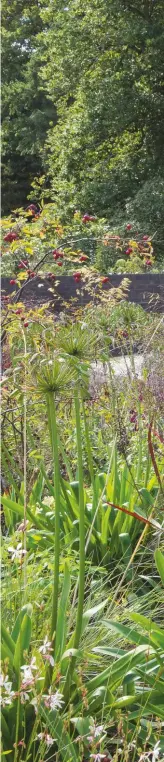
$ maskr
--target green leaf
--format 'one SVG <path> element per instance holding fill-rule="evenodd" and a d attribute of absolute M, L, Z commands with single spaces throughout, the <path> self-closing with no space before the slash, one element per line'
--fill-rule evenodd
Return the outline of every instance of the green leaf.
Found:
<path fill-rule="evenodd" d="M 156 549 L 154 556 L 155 556 L 155 561 L 158 572 L 161 578 L 162 583 L 164 586 L 164 554 L 159 550 L 161 549 Z"/>
<path fill-rule="evenodd" d="M 74 656 L 78 656 L 77 655 L 79 652 L 79 650 L 75 648 L 72 647 L 72 648 L 67 649 L 63 654 L 61 660 L 62 661 L 66 659 L 70 659 Z"/>
<path fill-rule="evenodd" d="M 154 622 L 143 615 L 142 615 L 138 613 L 134 613 L 130 615 L 130 617 L 131 619 L 141 625 L 141 627 L 151 633 L 152 631 L 154 634 L 154 631 L 160 633 L 163 637 L 164 630 L 163 630 Z"/>
<path fill-rule="evenodd" d="M 2 495 L 1 498 L 1 503 L 22 518 L 24 518 L 24 507 L 18 503 L 17 503 L 4 495 Z M 34 525 L 38 528 L 42 528 L 42 523 L 32 512 L 28 505 L 26 511 L 27 518 L 29 518 Z"/>
<path fill-rule="evenodd" d="M 144 642 L 145 643 L 149 644 L 149 640 L 145 635 L 144 637 L 142 632 L 141 635 L 136 629 L 131 627 L 132 626 L 126 626 L 116 622 L 116 623 L 110 620 L 104 620 L 103 624 L 104 623 L 106 627 L 114 631 L 119 633 L 125 640 L 129 640 L 133 643 L 137 645 L 139 645 Z"/>
<path fill-rule="evenodd" d="M 2 710 L 1 717 L 1 726 L 2 740 L 9 745 L 11 744 L 11 738 L 7 723 Z"/>
<path fill-rule="evenodd" d="M 2 640 L 7 647 L 13 656 L 15 649 L 15 645 L 13 640 L 9 633 L 3 624 L 2 622 L 1 625 L 1 634 Z"/>
<path fill-rule="evenodd" d="M 108 506 L 106 503 L 106 506 L 103 503 L 102 510 L 102 515 L 101 534 L 101 541 L 102 545 L 106 546 L 107 543 L 110 530 L 109 522 L 109 518 L 111 510 L 111 506 Z M 105 508 L 105 506 L 106 507 L 106 511 Z"/>
<path fill-rule="evenodd" d="M 25 614 L 30 614 L 31 612 L 31 605 L 29 604 L 25 604 L 27 605 L 23 606 L 16 619 L 11 635 L 14 642 L 15 643 L 16 643 L 20 630 L 21 625 Z M 14 648 L 14 653 L 15 651 L 15 646 Z"/>
<path fill-rule="evenodd" d="M 91 618 L 97 614 L 99 612 L 104 609 L 104 608 L 107 604 L 109 600 L 107 597 L 105 600 L 91 608 L 87 610 L 83 613 L 83 618 L 82 631 L 84 631 L 84 628 Z"/>
<path fill-rule="evenodd" d="M 110 664 L 104 671 L 89 681 L 87 687 L 89 693 L 96 689 L 97 687 L 102 685 L 107 682 L 109 688 L 113 688 L 116 685 L 120 683 L 126 674 L 127 671 L 136 665 L 142 664 L 145 658 L 145 654 L 147 653 L 147 645 L 141 645 L 129 653 L 121 657 L 120 658 L 115 665 Z"/>
<path fill-rule="evenodd" d="M 40 470 L 40 472 L 37 479 L 34 484 L 30 495 L 29 498 L 29 505 L 32 506 L 34 505 L 41 500 L 43 491 L 44 481 L 43 473 Z"/>
<path fill-rule="evenodd" d="M 6 471 L 8 476 L 8 481 L 10 485 L 14 488 L 15 492 L 18 496 L 22 503 L 23 503 L 23 498 L 21 497 L 20 490 L 17 484 L 9 467 L 6 459 L 2 451 L 2 461 L 4 472 Z"/>
<path fill-rule="evenodd" d="M 63 587 L 58 611 L 57 626 L 55 648 L 55 658 L 57 662 L 62 654 L 65 647 L 66 638 L 67 622 L 66 613 L 67 615 L 67 606 L 69 595 L 71 582 L 70 571 L 68 563 L 65 563 L 64 576 Z"/>
<path fill-rule="evenodd" d="M 31 637 L 31 619 L 30 615 L 26 613 L 23 618 L 21 625 L 19 634 L 16 642 L 14 655 L 13 666 L 17 676 L 17 680 L 19 677 L 20 667 L 22 666 L 24 659 L 24 651 L 28 651 L 30 643 Z M 30 603 L 29 606 L 30 608 Z"/>
<path fill-rule="evenodd" d="M 1 645 L 1 660 L 2 662 L 6 660 L 4 659 L 8 659 L 10 666 L 12 666 L 13 660 L 13 655 L 6 645 L 3 642 Z"/>

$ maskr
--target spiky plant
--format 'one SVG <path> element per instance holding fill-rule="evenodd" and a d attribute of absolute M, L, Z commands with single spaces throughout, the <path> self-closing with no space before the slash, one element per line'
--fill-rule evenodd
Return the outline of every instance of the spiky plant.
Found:
<path fill-rule="evenodd" d="M 79 496 L 79 579 L 78 604 L 76 622 L 74 637 L 74 649 L 78 649 L 81 635 L 84 599 L 85 567 L 85 513 L 83 467 L 82 449 L 81 422 L 80 418 L 81 414 L 80 405 L 84 390 L 88 387 L 88 381 L 89 361 L 92 356 L 93 359 L 93 350 L 96 345 L 95 335 L 84 328 L 79 324 L 75 324 L 68 328 L 60 331 L 58 335 L 57 346 L 64 359 L 68 362 L 68 367 L 74 370 L 74 398 L 76 425 L 77 448 L 78 462 Z M 72 675 L 77 657 L 73 655 L 67 671 L 64 695 L 67 702 L 68 701 Z"/>
<path fill-rule="evenodd" d="M 60 396 L 62 392 L 69 388 L 69 390 L 73 375 L 65 365 L 56 359 L 51 365 L 50 363 L 42 366 L 42 373 L 39 373 L 36 378 L 37 382 L 37 391 L 41 394 L 45 394 L 46 396 L 49 429 L 52 449 L 54 469 L 54 481 L 55 503 L 55 530 L 54 553 L 54 574 L 53 589 L 52 610 L 50 635 L 54 651 L 55 647 L 55 638 L 57 622 L 58 606 L 59 580 L 60 539 L 60 476 L 59 459 L 58 436 L 56 413 L 56 405 L 55 398 Z M 53 666 L 49 665 L 46 677 L 46 688 L 50 684 L 53 670 Z"/>

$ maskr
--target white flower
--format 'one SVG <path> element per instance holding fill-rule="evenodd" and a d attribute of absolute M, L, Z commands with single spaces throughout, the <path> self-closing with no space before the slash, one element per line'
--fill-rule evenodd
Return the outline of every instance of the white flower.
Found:
<path fill-rule="evenodd" d="M 103 732 L 104 735 L 104 729 L 103 725 L 99 725 L 99 726 L 94 723 L 92 724 L 94 725 L 90 725 L 90 729 L 89 727 L 90 733 L 92 735 L 88 736 L 88 740 L 91 742 L 93 742 L 94 739 L 99 739 Z M 106 733 L 105 734 L 106 736 Z"/>
<path fill-rule="evenodd" d="M 30 703 L 34 708 L 35 714 L 39 713 L 38 712 L 38 698 L 36 695 L 30 702 Z"/>
<path fill-rule="evenodd" d="M 139 762 L 150 762 L 151 759 L 151 762 L 157 762 L 158 758 L 159 760 L 160 750 L 160 741 L 158 741 L 155 745 L 154 750 L 152 751 L 143 753 L 140 757 Z"/>
<path fill-rule="evenodd" d="M 51 641 L 48 641 L 47 635 L 44 640 L 44 641 L 43 645 L 39 648 L 39 652 L 43 654 L 44 655 L 48 654 L 47 653 L 47 650 L 52 650 L 52 645 Z"/>
<path fill-rule="evenodd" d="M 54 666 L 54 659 L 51 653 L 53 650 L 51 641 L 48 641 L 48 639 L 46 635 L 43 645 L 39 648 L 39 652 L 42 653 L 43 657 L 44 660 L 49 662 L 51 666 Z"/>
<path fill-rule="evenodd" d="M 3 673 L 1 673 L 0 678 L 0 684 L 2 691 L 2 693 L 0 699 L 0 704 L 3 706 L 7 705 L 11 705 L 12 702 L 15 697 L 15 693 L 12 689 L 12 683 L 8 680 L 8 676 L 4 676 Z"/>
<path fill-rule="evenodd" d="M 26 703 L 25 702 L 29 700 L 29 694 L 25 691 L 20 691 L 20 701 L 22 705 Z"/>
<path fill-rule="evenodd" d="M 49 507 L 51 507 L 54 503 L 54 497 L 52 496 L 46 496 L 44 500 L 42 501 L 43 505 L 45 505 Z"/>
<path fill-rule="evenodd" d="M 6 677 L 2 672 L 0 675 L 0 687 L 4 687 L 4 686 L 6 682 L 7 680 L 8 682 L 8 674 Z"/>
<path fill-rule="evenodd" d="M 29 523 L 29 521 L 27 520 L 22 521 L 18 526 L 17 529 L 18 532 L 25 532 L 26 529 Z"/>
<path fill-rule="evenodd" d="M 152 762 L 157 762 L 155 761 L 159 759 L 160 751 L 160 741 L 158 741 L 155 745 L 152 755 Z"/>
<path fill-rule="evenodd" d="M 49 691 L 49 695 L 47 697 L 45 694 L 44 698 L 44 702 L 46 707 L 52 710 L 59 709 L 63 708 L 62 707 L 63 702 L 64 703 L 62 695 L 59 691 L 56 691 L 56 693 L 52 694 L 50 689 Z"/>
<path fill-rule="evenodd" d="M 105 754 L 97 753 L 95 754 L 91 754 L 90 756 L 90 760 L 91 758 L 95 761 L 93 762 L 101 762 L 101 760 L 105 758 Z"/>
<path fill-rule="evenodd" d="M 33 674 L 33 670 L 36 670 L 37 668 L 36 663 L 36 659 L 34 656 L 31 660 L 30 664 L 25 665 L 27 664 L 21 666 L 21 670 L 23 673 L 21 684 L 21 690 L 24 689 L 30 690 L 34 683 L 35 679 L 34 675 Z"/>
<path fill-rule="evenodd" d="M 17 547 L 15 548 L 12 546 L 8 547 L 8 552 L 11 553 L 12 553 L 11 560 L 14 561 L 15 559 L 19 559 L 17 560 L 21 561 L 23 557 L 27 552 L 22 546 L 22 542 L 18 543 Z"/>
<path fill-rule="evenodd" d="M 30 664 L 26 664 L 21 666 L 21 670 L 24 671 L 24 677 L 30 677 L 32 674 L 32 670 L 36 670 L 37 669 L 36 662 L 36 656 L 32 657 Z"/>
<path fill-rule="evenodd" d="M 45 732 L 42 732 L 38 734 L 37 737 L 38 740 L 43 741 L 46 743 L 47 747 L 51 746 L 54 742 L 56 740 L 52 738 L 49 734 Z"/>

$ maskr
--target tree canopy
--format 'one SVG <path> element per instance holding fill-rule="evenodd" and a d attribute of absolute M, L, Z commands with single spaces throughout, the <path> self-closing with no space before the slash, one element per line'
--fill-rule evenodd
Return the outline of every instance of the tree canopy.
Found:
<path fill-rule="evenodd" d="M 55 203 L 61 216 L 72 214 L 76 207 L 115 221 L 129 214 L 142 225 L 144 216 L 145 224 L 161 241 L 164 230 L 163 220 L 164 154 L 163 128 L 164 106 L 164 0 L 57 0 L 23 1 L 11 0 L 10 4 L 3 0 L 4 56 L 4 172 L 5 176 L 4 199 L 5 208 L 15 204 L 15 197 L 24 197 L 34 176 L 45 175 L 48 195 Z"/>
<path fill-rule="evenodd" d="M 2 184 L 3 188 L 2 209 L 5 213 L 10 211 L 12 207 L 21 206 L 26 202 L 32 181 L 35 176 L 42 174 L 44 146 L 47 129 L 51 119 L 56 120 L 56 110 L 54 105 L 47 95 L 46 88 L 42 89 L 39 77 L 41 49 L 41 41 L 39 44 L 39 34 L 43 28 L 40 10 L 40 4 L 35 0 L 9 0 L 3 0 L 2 7 L 2 49 L 3 63 L 2 86 Z"/>

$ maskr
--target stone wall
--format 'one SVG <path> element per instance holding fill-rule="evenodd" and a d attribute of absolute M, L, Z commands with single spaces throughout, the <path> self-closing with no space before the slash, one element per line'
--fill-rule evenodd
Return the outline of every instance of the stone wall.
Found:
<path fill-rule="evenodd" d="M 92 299 L 85 289 L 82 295 L 76 294 L 81 290 L 81 286 L 76 284 L 72 276 L 62 276 L 58 278 L 58 285 L 56 289 L 56 294 L 55 298 L 51 291 L 52 283 L 47 279 L 42 279 L 39 277 L 29 281 L 21 293 L 20 299 L 28 307 L 33 307 L 37 305 L 43 304 L 49 301 L 52 305 L 52 309 L 58 314 L 63 308 L 63 303 L 66 302 L 71 304 L 76 303 L 71 300 L 77 299 L 76 304 L 84 306 Z M 110 288 L 119 286 L 123 278 L 128 278 L 130 281 L 130 285 L 127 300 L 142 306 L 146 311 L 164 313 L 164 273 L 153 273 L 132 275 L 125 273 L 125 275 L 120 275 L 114 274 L 110 275 L 110 282 L 104 285 L 103 289 L 110 292 Z M 10 283 L 10 278 L 2 278 L 1 285 L 2 296 L 12 294 L 15 289 Z"/>

